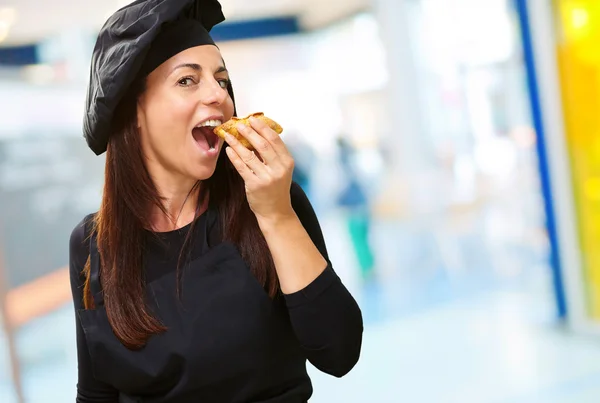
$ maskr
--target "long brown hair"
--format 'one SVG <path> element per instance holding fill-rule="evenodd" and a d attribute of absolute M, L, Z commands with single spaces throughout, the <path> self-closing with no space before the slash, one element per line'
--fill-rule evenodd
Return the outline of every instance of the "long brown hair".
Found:
<path fill-rule="evenodd" d="M 145 81 L 139 81 L 132 86 L 129 92 L 120 103 L 114 122 L 114 130 L 106 151 L 105 180 L 101 205 L 93 223 L 101 263 L 100 277 L 107 317 L 115 335 L 127 348 L 136 349 L 143 347 L 151 335 L 166 331 L 165 327 L 149 311 L 145 297 L 143 269 L 144 228 L 151 228 L 148 211 L 154 206 L 158 206 L 166 214 L 164 204 L 145 166 L 137 120 L 136 103 L 145 88 Z M 237 246 L 243 259 L 271 297 L 277 294 L 279 287 L 274 265 L 267 243 L 248 204 L 243 181 L 225 154 L 223 148 L 219 156 L 215 172 L 210 178 L 202 182 L 197 202 L 202 204 L 205 195 L 210 195 L 210 205 L 215 207 L 219 215 L 223 240 L 232 242 Z M 90 259 L 83 268 L 86 278 L 84 289 L 84 305 L 86 309 L 95 309 L 90 287 Z M 182 257 L 194 228 L 194 219 L 181 252 Z M 227 89 L 233 100 L 233 91 L 230 83 Z"/>

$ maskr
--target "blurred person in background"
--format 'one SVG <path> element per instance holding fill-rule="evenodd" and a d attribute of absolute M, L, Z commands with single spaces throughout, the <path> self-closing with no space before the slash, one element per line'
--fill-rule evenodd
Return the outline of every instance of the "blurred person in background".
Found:
<path fill-rule="evenodd" d="M 344 211 L 347 227 L 359 266 L 361 272 L 361 276 L 366 279 L 371 277 L 374 273 L 374 255 L 369 240 L 369 235 L 371 216 L 368 197 L 365 190 L 360 181 L 353 162 L 355 152 L 354 148 L 342 134 L 336 138 L 336 143 L 338 150 L 339 161 L 345 180 L 341 191 L 337 199 L 337 204 Z"/>
<path fill-rule="evenodd" d="M 333 270 L 316 215 L 302 189 L 292 181 L 293 160 L 281 138 L 264 124 L 253 120 L 251 128 L 238 128 L 259 152 L 258 156 L 229 135 L 227 148 L 212 130 L 236 114 L 231 82 L 223 60 L 208 31 L 225 19 L 217 0 L 138 0 L 111 16 L 100 33 L 93 55 L 83 132 L 90 148 L 98 155 L 106 153 L 105 184 L 99 212 L 86 216 L 72 232 L 70 243 L 70 277 L 76 316 L 78 360 L 77 402 L 151 401 L 156 402 L 307 402 L 313 391 L 306 367 L 307 360 L 322 371 L 340 378 L 352 369 L 360 356 L 363 326 L 359 307 Z"/>

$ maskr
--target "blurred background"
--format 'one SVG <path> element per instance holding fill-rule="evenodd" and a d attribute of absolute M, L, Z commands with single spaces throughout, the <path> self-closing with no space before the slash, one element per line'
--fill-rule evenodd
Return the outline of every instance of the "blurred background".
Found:
<path fill-rule="evenodd" d="M 213 31 L 232 75 L 240 115 L 262 110 L 283 124 L 285 139 L 296 159 L 295 179 L 306 190 L 320 218 L 334 267 L 361 305 L 365 321 L 363 354 L 355 370 L 338 380 L 310 368 L 315 390 L 312 402 L 517 403 L 583 403 L 600 401 L 600 102 L 600 1 L 588 0 L 221 0 L 227 21 Z M 100 26 L 125 0 L 0 0 L 0 403 L 47 403 L 75 401 L 76 357 L 74 318 L 68 276 L 68 238 L 75 224 L 99 206 L 103 177 L 103 159 L 87 149 L 81 128 L 91 52 Z"/>

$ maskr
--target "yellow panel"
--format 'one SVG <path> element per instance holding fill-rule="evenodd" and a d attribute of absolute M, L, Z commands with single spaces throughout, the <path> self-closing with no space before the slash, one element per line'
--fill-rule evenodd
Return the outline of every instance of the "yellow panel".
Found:
<path fill-rule="evenodd" d="M 589 315 L 595 319 L 600 319 L 600 0 L 557 0 L 555 4 L 558 36 L 557 51 L 566 127 L 566 135 L 570 158 L 576 203 L 579 233 L 584 265 L 584 273 Z"/>

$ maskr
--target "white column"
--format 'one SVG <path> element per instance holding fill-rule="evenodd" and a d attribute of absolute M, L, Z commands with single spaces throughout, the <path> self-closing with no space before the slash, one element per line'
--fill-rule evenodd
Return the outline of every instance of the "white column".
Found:
<path fill-rule="evenodd" d="M 396 213 L 403 214 L 402 210 L 408 209 L 412 213 L 418 210 L 428 209 L 427 205 L 431 197 L 431 186 L 433 159 L 433 151 L 424 119 L 424 111 L 421 95 L 422 91 L 418 65 L 418 56 L 419 2 L 412 0 L 372 0 L 372 10 L 378 22 L 381 39 L 385 49 L 389 74 L 389 81 L 385 91 L 386 106 L 388 119 L 384 125 L 385 129 L 382 140 L 387 147 L 387 153 L 392 156 L 391 161 L 392 166 L 388 170 L 383 198 L 387 206 Z"/>

